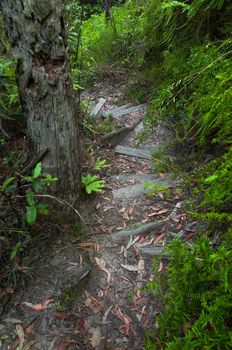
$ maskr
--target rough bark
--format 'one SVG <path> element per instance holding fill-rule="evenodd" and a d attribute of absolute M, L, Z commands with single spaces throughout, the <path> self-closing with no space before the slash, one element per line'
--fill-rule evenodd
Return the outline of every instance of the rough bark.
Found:
<path fill-rule="evenodd" d="M 0 0 L 0 6 L 3 16 L 6 33 L 11 44 L 13 55 L 17 61 L 16 74 L 22 106 L 27 119 L 28 138 L 34 155 L 38 154 L 41 150 L 49 149 L 43 160 L 44 170 L 59 178 L 55 191 L 71 202 L 77 202 L 80 180 L 79 157 L 79 142 L 78 127 L 71 76 L 68 51 L 60 0 Z"/>

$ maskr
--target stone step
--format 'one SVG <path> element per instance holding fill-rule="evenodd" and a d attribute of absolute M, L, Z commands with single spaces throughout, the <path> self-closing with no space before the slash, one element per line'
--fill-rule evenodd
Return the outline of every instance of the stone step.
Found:
<path fill-rule="evenodd" d="M 145 175 L 135 174 L 133 175 L 122 175 L 114 176 L 115 181 L 121 181 L 123 182 L 131 180 L 135 180 L 140 182 L 140 183 L 132 185 L 125 186 L 118 189 L 112 191 L 114 199 L 134 199 L 138 197 L 143 194 L 149 193 L 149 189 L 144 189 L 144 182 L 149 182 L 151 183 L 159 186 L 164 185 L 171 187 L 173 187 L 173 182 L 171 182 L 170 178 L 162 178 L 157 175 Z"/>
<path fill-rule="evenodd" d="M 104 98 L 100 98 L 98 102 L 95 106 L 91 112 L 92 117 L 93 116 L 97 116 L 100 111 L 104 105 L 107 100 Z"/>
<path fill-rule="evenodd" d="M 146 159 L 150 160 L 151 158 L 151 154 L 147 153 L 140 149 L 133 148 L 120 145 L 118 145 L 115 149 L 115 153 L 121 154 L 124 155 L 139 158 Z"/>
<path fill-rule="evenodd" d="M 110 110 L 103 113 L 103 116 L 108 117 L 106 116 L 111 116 L 114 118 L 119 118 L 136 111 L 143 110 L 146 106 L 146 104 L 136 105 L 138 106 L 132 106 L 127 104 Z"/>

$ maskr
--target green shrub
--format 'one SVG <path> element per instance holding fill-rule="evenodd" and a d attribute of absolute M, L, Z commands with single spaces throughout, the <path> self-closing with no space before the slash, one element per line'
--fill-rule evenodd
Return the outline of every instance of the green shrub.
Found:
<path fill-rule="evenodd" d="M 157 318 L 156 322 L 158 325 L 154 335 L 156 339 L 156 349 L 180 350 L 178 349 L 230 349 L 232 345 L 231 316 L 232 306 L 232 230 L 230 229 L 217 244 L 213 242 L 207 237 L 203 235 L 192 245 L 184 242 L 178 239 L 174 241 L 169 245 L 168 250 L 170 257 L 167 271 L 158 274 L 155 266 L 155 282 L 150 284 L 150 288 L 156 296 L 161 297 L 163 306 L 161 314 Z M 151 336 L 150 343 L 154 343 Z M 145 349 L 151 349 L 148 345 Z M 158 265 L 156 261 L 154 265 Z M 164 285 L 164 289 L 160 288 Z"/>

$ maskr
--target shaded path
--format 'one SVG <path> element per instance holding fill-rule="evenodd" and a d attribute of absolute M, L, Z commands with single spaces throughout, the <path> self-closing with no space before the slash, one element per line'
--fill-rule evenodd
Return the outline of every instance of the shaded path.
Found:
<path fill-rule="evenodd" d="M 160 126 L 139 148 L 135 148 L 136 135 L 143 127 L 141 121 L 135 129 L 125 134 L 116 148 L 99 148 L 98 152 L 113 166 L 106 171 L 107 190 L 93 199 L 89 198 L 83 205 L 81 210 L 87 225 L 86 235 L 81 243 L 77 235 L 65 234 L 61 237 L 54 237 L 53 243 L 41 252 L 41 260 L 32 282 L 27 289 L 15 294 L 12 299 L 11 309 L 1 322 L 0 334 L 2 341 L 1 349 L 9 349 L 7 344 L 11 344 L 11 350 L 16 349 L 12 344 L 12 338 L 20 339 L 20 330 L 26 335 L 23 339 L 25 348 L 46 350 L 79 349 L 116 350 L 143 349 L 144 332 L 154 326 L 154 317 L 159 310 L 159 302 L 141 288 L 154 278 L 151 268 L 151 260 L 153 256 L 161 256 L 160 271 L 164 268 L 167 255 L 163 253 L 163 248 L 176 234 L 188 236 L 193 224 L 187 222 L 181 196 L 176 190 L 176 184 L 168 174 L 153 174 L 150 162 L 151 150 L 160 148 L 165 141 L 169 131 Z M 115 88 L 111 88 L 112 94 L 107 96 L 100 92 L 92 96 L 96 104 L 103 105 L 102 97 L 106 99 L 101 113 L 106 116 L 112 108 L 110 113 L 122 127 L 134 124 L 136 120 L 143 117 L 145 106 L 116 108 Z M 155 196 L 149 197 L 145 196 L 144 182 L 168 186 L 170 190 L 168 198 L 161 190 Z M 50 300 L 41 312 L 33 310 L 26 302 L 38 304 L 45 300 Z M 106 91 L 104 84 L 101 91 Z"/>

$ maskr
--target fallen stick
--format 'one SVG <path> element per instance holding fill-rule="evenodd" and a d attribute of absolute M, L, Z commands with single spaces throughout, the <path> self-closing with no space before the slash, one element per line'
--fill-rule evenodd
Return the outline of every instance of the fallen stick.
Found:
<path fill-rule="evenodd" d="M 134 229 L 122 230 L 117 232 L 112 235 L 112 239 L 115 240 L 119 239 L 123 237 L 128 237 L 132 236 L 141 235 L 149 233 L 154 230 L 159 229 L 160 229 L 160 227 L 167 223 L 182 205 L 182 202 L 178 202 L 172 211 L 165 219 L 156 221 L 157 222 L 152 222 L 141 226 Z"/>

